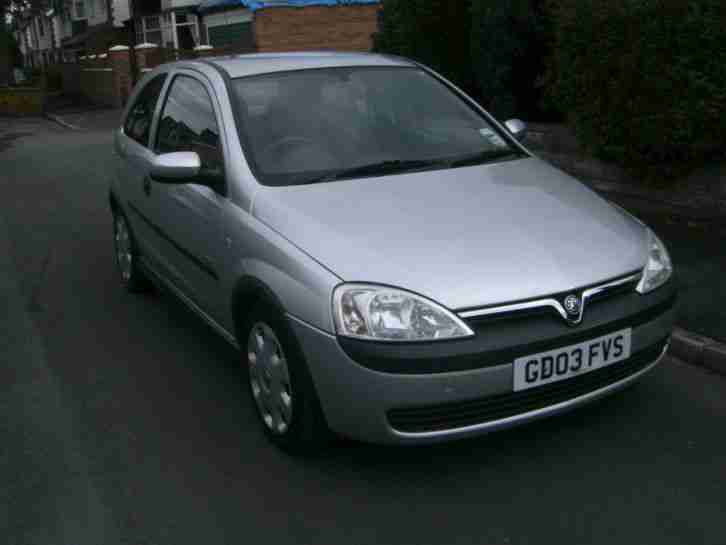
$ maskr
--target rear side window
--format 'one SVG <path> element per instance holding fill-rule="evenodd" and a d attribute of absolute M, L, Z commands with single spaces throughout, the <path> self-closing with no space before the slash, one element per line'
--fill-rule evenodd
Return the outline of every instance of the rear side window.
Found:
<path fill-rule="evenodd" d="M 165 73 L 152 79 L 141 91 L 129 113 L 124 124 L 124 131 L 126 135 L 144 146 L 148 146 L 149 136 L 154 113 L 160 94 L 167 76 Z"/>
<path fill-rule="evenodd" d="M 175 78 L 172 83 L 161 115 L 157 132 L 156 152 L 161 154 L 184 151 L 195 151 L 199 156 L 204 170 L 209 174 L 221 175 L 223 171 L 223 158 L 217 121 L 212 101 L 205 87 L 198 80 L 182 75 Z"/>

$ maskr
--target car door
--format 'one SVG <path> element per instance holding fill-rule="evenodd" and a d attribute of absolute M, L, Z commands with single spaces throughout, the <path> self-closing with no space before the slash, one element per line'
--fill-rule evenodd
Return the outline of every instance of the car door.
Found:
<path fill-rule="evenodd" d="M 167 79 L 167 73 L 155 76 L 145 83 L 137 95 L 124 120 L 123 126 L 116 135 L 117 169 L 118 178 L 121 182 L 121 191 L 122 207 L 125 211 L 142 254 L 152 261 L 157 261 L 159 254 L 158 237 L 147 219 L 151 212 L 149 208 L 150 204 L 144 190 L 148 182 L 149 171 L 154 155 L 150 145 L 151 129 L 161 94 Z"/>
<path fill-rule="evenodd" d="M 152 211 L 152 220 L 161 238 L 160 247 L 161 257 L 171 279 L 193 303 L 210 316 L 218 321 L 224 310 L 219 281 L 219 267 L 223 260 L 224 247 L 221 218 L 226 198 L 224 143 L 220 136 L 219 108 L 212 88 L 203 76 L 192 71 L 181 70 L 174 73 L 161 107 L 154 140 L 154 153 L 161 154 L 193 150 L 199 155 L 201 162 L 200 176 L 181 184 L 158 183 L 152 180 L 148 196 Z"/>

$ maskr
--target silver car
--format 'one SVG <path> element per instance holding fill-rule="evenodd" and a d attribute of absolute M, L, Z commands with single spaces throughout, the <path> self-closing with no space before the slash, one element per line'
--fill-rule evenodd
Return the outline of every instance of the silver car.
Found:
<path fill-rule="evenodd" d="M 626 387 L 654 367 L 667 350 L 677 296 L 668 251 L 651 230 L 574 179 L 534 156 L 520 143 L 525 125 L 513 119 L 502 125 L 454 85 L 426 67 L 404 59 L 370 54 L 301 53 L 233 56 L 167 64 L 149 72 L 135 88 L 115 137 L 115 177 L 110 189 L 117 263 L 122 283 L 130 291 L 142 290 L 151 282 L 171 291 L 239 351 L 262 427 L 275 444 L 293 451 L 309 450 L 337 434 L 377 443 L 419 444 L 473 436 L 563 412 Z"/>

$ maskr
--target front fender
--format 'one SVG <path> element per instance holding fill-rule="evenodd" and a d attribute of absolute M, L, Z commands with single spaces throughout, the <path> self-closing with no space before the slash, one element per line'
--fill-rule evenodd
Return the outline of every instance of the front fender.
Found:
<path fill-rule="evenodd" d="M 234 322 L 236 311 L 244 312 L 244 308 L 236 309 L 236 296 L 242 282 L 257 281 L 268 290 L 285 312 L 323 331 L 333 332 L 331 305 L 332 290 L 342 280 L 272 229 L 239 207 L 231 206 L 227 211 L 225 219 L 227 236 L 232 250 L 224 281 L 227 285 L 225 291 L 230 294 L 229 300 L 231 321 Z"/>

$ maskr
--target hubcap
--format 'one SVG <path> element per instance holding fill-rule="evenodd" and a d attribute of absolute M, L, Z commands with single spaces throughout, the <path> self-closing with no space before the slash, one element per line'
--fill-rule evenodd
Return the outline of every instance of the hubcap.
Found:
<path fill-rule="evenodd" d="M 250 379 L 253 396 L 263 421 L 270 430 L 278 434 L 284 434 L 290 425 L 292 416 L 292 392 L 287 362 L 280 343 L 273 330 L 266 324 L 258 322 L 251 329 L 248 339 L 248 360 Z"/>
<path fill-rule="evenodd" d="M 132 248 L 130 234 L 125 219 L 121 216 L 117 216 L 115 224 L 115 239 L 117 263 L 123 279 L 126 283 L 131 279 L 133 259 Z"/>

